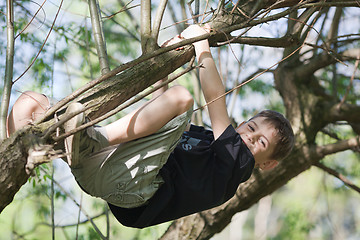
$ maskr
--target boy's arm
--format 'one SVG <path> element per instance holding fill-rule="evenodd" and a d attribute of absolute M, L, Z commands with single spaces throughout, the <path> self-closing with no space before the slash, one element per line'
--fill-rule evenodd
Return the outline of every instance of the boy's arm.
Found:
<path fill-rule="evenodd" d="M 193 43 L 195 49 L 196 55 L 199 65 L 201 65 L 199 72 L 201 85 L 204 95 L 206 102 L 208 103 L 220 96 L 224 95 L 225 89 L 210 51 L 208 40 L 204 40 Z M 215 139 L 217 139 L 231 123 L 229 116 L 228 116 L 225 98 L 225 95 L 217 100 L 209 104 L 208 107 L 212 128 L 214 135 Z M 208 32 L 205 29 L 197 25 L 192 25 L 184 31 L 181 35 L 186 38 L 190 38 L 199 36 Z"/>
<path fill-rule="evenodd" d="M 152 99 L 154 99 L 164 93 L 168 88 L 168 84 L 165 85 L 154 92 L 152 94 Z M 154 87 L 156 87 L 160 85 L 169 78 L 167 77 L 165 77 L 154 84 Z"/>
<path fill-rule="evenodd" d="M 177 43 L 181 41 L 181 40 L 178 35 L 164 42 L 161 46 L 162 47 L 166 47 Z M 153 99 L 159 96 L 167 90 L 169 89 L 168 84 L 165 85 L 157 90 L 152 94 L 152 97 Z M 165 77 L 154 84 L 153 86 L 156 87 L 160 85 L 167 80 L 168 80 L 168 77 Z"/>

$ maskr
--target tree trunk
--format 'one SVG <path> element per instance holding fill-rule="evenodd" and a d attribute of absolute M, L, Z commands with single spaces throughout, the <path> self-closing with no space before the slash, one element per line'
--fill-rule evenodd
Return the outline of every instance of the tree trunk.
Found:
<path fill-rule="evenodd" d="M 341 120 L 345 120 L 352 123 L 360 122 L 360 107 L 346 104 L 339 105 L 337 99 L 325 93 L 324 89 L 318 84 L 314 74 L 316 70 L 333 63 L 334 59 L 325 53 L 306 64 L 297 59 L 279 65 L 274 75 L 275 85 L 283 100 L 287 117 L 293 125 L 296 138 L 296 144 L 292 154 L 273 170 L 268 172 L 261 172 L 255 169 L 251 178 L 246 182 L 240 185 L 235 196 L 222 206 L 174 221 L 161 239 L 208 239 L 226 227 L 230 222 L 233 215 L 254 205 L 263 197 L 283 186 L 291 179 L 309 168 L 326 154 L 321 147 L 315 145 L 315 138 L 318 132 L 329 123 Z M 85 93 L 77 99 L 88 106 L 95 104 L 87 113 L 91 118 L 95 118 L 115 108 L 119 105 L 184 64 L 193 56 L 193 48 L 186 48 L 182 51 L 172 51 L 145 61 L 136 65 L 109 79 Z M 15 133 L 12 137 L 1 142 L 0 151 L 0 212 L 11 202 L 14 196 L 29 177 L 29 173 L 26 169 L 28 162 L 28 152 L 40 142 L 45 141 L 41 144 L 55 144 L 52 139 L 42 139 L 42 132 L 54 123 L 53 119 L 48 119 L 45 123 L 35 126 L 31 126 Z M 253 1 L 238 1 L 242 9 L 242 14 L 236 15 L 222 12 L 213 19 L 213 28 L 222 30 L 237 24 L 242 24 L 238 29 L 245 27 L 251 15 L 258 12 L 277 1 Z M 214 45 L 218 41 L 227 41 L 227 37 L 221 30 L 210 39 Z M 292 5 L 300 1 L 280 1 L 288 6 Z M 349 144 L 342 149 L 350 148 Z"/>

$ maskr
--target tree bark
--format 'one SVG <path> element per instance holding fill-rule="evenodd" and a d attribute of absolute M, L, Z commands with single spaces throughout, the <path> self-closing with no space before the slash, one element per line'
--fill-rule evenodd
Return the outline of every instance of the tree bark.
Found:
<path fill-rule="evenodd" d="M 143 62 L 120 74 L 108 79 L 98 86 L 76 99 L 87 105 L 91 105 L 96 103 L 100 103 L 89 110 L 88 114 L 91 118 L 95 118 L 113 109 L 143 90 L 147 87 L 171 73 L 190 60 L 194 53 L 192 48 L 187 47 L 184 51 L 174 51 L 163 54 Z M 25 170 L 27 163 L 28 153 L 29 149 L 33 148 L 38 144 L 42 145 L 45 144 L 57 145 L 61 146 L 61 143 L 55 143 L 50 139 L 43 139 L 42 133 L 54 123 L 54 118 L 49 120 L 37 126 L 30 126 L 16 133 L 10 138 L 6 139 L 1 143 L 0 154 L 0 167 L 1 171 L 0 178 L 0 190 L 2 193 L 0 199 L 0 212 L 11 202 L 14 196 L 29 177 Z"/>
<path fill-rule="evenodd" d="M 260 172 L 256 170 L 248 181 L 240 185 L 235 196 L 222 206 L 174 221 L 161 239 L 208 239 L 226 227 L 234 214 L 250 207 L 256 203 L 263 197 L 275 191 L 297 175 L 308 169 L 322 158 L 315 143 L 315 138 L 319 130 L 331 122 L 347 119 L 352 122 L 360 122 L 360 107 L 344 104 L 340 109 L 336 108 L 338 100 L 328 95 L 317 81 L 314 72 L 321 67 L 325 58 L 313 58 L 312 62 L 307 64 L 300 61 L 299 57 L 294 55 L 295 59 L 279 65 L 274 74 L 275 86 L 283 100 L 287 117 L 293 126 L 296 137 L 296 144 L 292 154 L 273 170 L 268 172 Z M 184 64 L 193 56 L 193 50 L 189 47 L 182 51 L 173 51 L 160 55 L 138 64 L 112 77 L 80 96 L 77 100 L 88 106 L 95 105 L 87 113 L 91 118 L 95 118 L 115 108 L 119 105 Z M 44 144 L 56 144 L 50 139 L 42 139 L 42 132 L 53 124 L 54 120 L 49 119 L 39 125 L 27 127 L 0 143 L 0 157 L 0 212 L 10 203 L 16 193 L 27 180 L 29 175 L 26 169 L 29 150 L 39 143 Z M 227 38 L 222 30 L 234 25 L 244 23 L 238 28 L 250 26 L 250 16 L 272 5 L 276 1 L 251 1 L 239 1 L 243 14 L 231 14 L 223 12 L 213 19 L 212 26 L 219 31 L 211 37 L 213 46 Z M 290 7 L 300 1 L 278 1 Z M 293 44 L 299 44 L 296 40 L 290 38 Z M 350 117 L 346 114 L 353 111 Z M 323 111 L 329 108 L 329 112 Z M 303 67 L 303 71 L 298 70 Z"/>

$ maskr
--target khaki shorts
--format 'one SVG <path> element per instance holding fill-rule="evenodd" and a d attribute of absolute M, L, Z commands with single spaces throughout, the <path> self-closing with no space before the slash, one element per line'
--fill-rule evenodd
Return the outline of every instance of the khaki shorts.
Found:
<path fill-rule="evenodd" d="M 92 142 L 89 147 L 82 143 L 80 149 L 80 163 L 76 168 L 72 168 L 73 175 L 84 191 L 93 196 L 98 197 L 114 205 L 125 208 L 130 208 L 142 206 L 152 197 L 163 182 L 162 178 L 158 173 L 167 160 L 171 152 L 173 151 L 190 121 L 192 110 L 178 116 L 170 121 L 154 134 L 122 144 L 112 146 L 108 146 L 106 135 L 102 128 L 96 127 L 87 129 L 86 134 L 92 139 L 87 142 Z"/>

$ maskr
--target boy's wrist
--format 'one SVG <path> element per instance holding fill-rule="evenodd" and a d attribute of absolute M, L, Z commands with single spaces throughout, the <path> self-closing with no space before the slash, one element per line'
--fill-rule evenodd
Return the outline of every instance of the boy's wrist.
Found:
<path fill-rule="evenodd" d="M 195 53 L 198 59 L 199 59 L 200 55 L 204 52 L 210 52 L 210 48 L 209 44 L 207 40 L 202 40 L 194 43 L 193 44 L 195 48 Z"/>
<path fill-rule="evenodd" d="M 212 60 L 212 55 L 210 51 L 202 51 L 201 53 L 197 55 L 197 60 L 199 64 L 202 63 L 205 58 L 211 58 Z"/>

